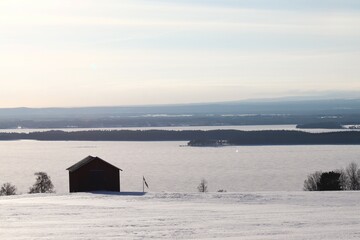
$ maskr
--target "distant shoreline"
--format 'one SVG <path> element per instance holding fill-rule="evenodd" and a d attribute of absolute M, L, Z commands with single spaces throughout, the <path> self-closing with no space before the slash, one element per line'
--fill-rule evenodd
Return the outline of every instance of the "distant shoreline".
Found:
<path fill-rule="evenodd" d="M 172 130 L 99 130 L 68 132 L 55 130 L 50 131 L 23 133 L 0 133 L 0 141 L 21 140 L 56 141 L 187 141 L 189 146 L 210 146 L 214 146 L 213 142 L 220 141 L 223 143 L 218 145 L 234 146 L 269 145 L 356 145 L 360 144 L 360 131 L 329 132 L 319 133 L 313 133 L 291 130 L 272 130 L 252 131 L 230 130 L 210 130 L 206 131 L 196 130 L 182 130 L 178 131 Z M 192 142 L 197 144 L 190 144 Z"/>
<path fill-rule="evenodd" d="M 319 123 L 312 123 L 300 124 L 296 125 L 296 128 L 299 129 L 347 129 L 346 127 L 339 123 L 335 122 L 323 122 Z"/>

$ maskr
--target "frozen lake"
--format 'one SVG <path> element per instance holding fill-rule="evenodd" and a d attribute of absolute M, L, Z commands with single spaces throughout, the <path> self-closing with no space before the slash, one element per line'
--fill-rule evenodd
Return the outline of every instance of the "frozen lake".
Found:
<path fill-rule="evenodd" d="M 35 180 L 33 173 L 37 171 L 45 171 L 51 176 L 57 192 L 62 193 L 68 192 L 68 173 L 65 169 L 88 155 L 98 156 L 124 170 L 121 175 L 121 187 L 123 191 L 142 191 L 142 176 L 144 175 L 150 186 L 150 191 L 155 192 L 169 191 L 174 192 L 195 192 L 198 184 L 203 177 L 208 181 L 209 191 L 216 191 L 220 189 L 225 189 L 229 192 L 258 191 L 291 191 L 302 190 L 303 182 L 308 174 L 318 170 L 328 171 L 344 167 L 352 161 L 360 163 L 360 146 L 355 145 L 319 146 L 315 145 L 309 146 L 234 146 L 213 148 L 209 147 L 198 148 L 186 147 L 179 147 L 187 142 L 74 142 L 22 141 L 1 141 L 0 146 L 0 183 L 9 182 L 15 184 L 20 192 L 25 193 Z"/>

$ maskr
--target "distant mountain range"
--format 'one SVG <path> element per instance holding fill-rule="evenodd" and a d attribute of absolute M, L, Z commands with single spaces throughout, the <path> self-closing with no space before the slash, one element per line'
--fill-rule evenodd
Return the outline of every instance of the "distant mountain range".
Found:
<path fill-rule="evenodd" d="M 195 126 L 238 125 L 294 124 L 323 123 L 331 122 L 343 125 L 360 124 L 360 99 L 293 99 L 274 99 L 211 103 L 193 104 L 161 105 L 135 106 L 82 107 L 74 108 L 4 108 L 0 109 L 0 128 L 66 128 L 70 127 L 85 128 L 126 127 L 151 127 L 174 126 Z"/>
<path fill-rule="evenodd" d="M 307 100 L 271 99 L 265 100 L 249 100 L 230 102 L 209 103 L 195 104 L 161 105 L 135 106 L 117 106 L 95 107 L 59 108 L 0 108 L 0 119 L 14 119 L 30 120 L 39 119 L 90 118 L 117 117 L 121 117 L 162 116 L 207 115 L 234 115 L 257 114 L 293 114 L 297 115 L 318 114 L 322 114 L 326 115 L 333 114 L 360 114 L 360 99 L 329 99 Z"/>

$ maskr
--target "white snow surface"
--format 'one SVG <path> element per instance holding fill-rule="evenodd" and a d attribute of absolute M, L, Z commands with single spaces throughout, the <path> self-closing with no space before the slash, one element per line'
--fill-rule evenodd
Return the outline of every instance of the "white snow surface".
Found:
<path fill-rule="evenodd" d="M 139 193 L 81 193 L 60 195 L 52 194 L 40 194 L 0 197 L 0 239 L 215 239 L 327 239 L 360 239 L 360 192 L 352 192 L 268 192 L 246 193 L 150 193 L 143 195 Z"/>

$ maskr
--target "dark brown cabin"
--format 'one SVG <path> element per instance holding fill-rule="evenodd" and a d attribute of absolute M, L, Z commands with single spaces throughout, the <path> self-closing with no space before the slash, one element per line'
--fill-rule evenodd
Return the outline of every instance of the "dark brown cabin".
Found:
<path fill-rule="evenodd" d="M 70 192 L 81 192 L 104 191 L 113 191 L 120 192 L 120 173 L 121 169 L 112 165 L 109 163 L 98 157 L 89 156 L 75 164 L 67 169 L 69 172 L 69 184 Z"/>

